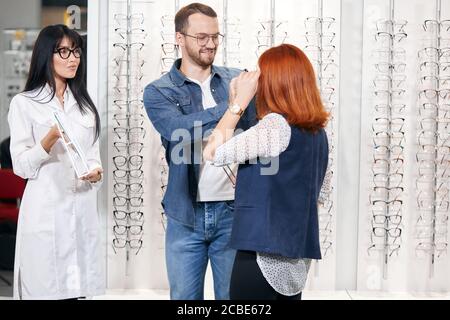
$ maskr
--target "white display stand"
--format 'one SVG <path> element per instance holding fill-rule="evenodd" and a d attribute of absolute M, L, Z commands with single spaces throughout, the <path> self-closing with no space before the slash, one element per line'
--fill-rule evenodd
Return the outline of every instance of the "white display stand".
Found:
<path fill-rule="evenodd" d="M 418 243 L 415 230 L 418 218 L 416 181 L 418 176 L 416 155 L 419 130 L 418 126 L 419 66 L 418 52 L 423 46 L 424 31 L 422 25 L 426 19 L 436 19 L 436 9 L 435 2 L 392 0 L 379 1 L 365 0 L 364 21 L 362 117 L 360 192 L 358 267 L 358 290 L 363 291 L 415 292 L 448 291 L 450 284 L 450 278 L 448 272 L 450 260 L 446 253 L 434 262 L 434 275 L 430 277 L 430 259 L 426 258 L 422 260 L 417 257 L 415 249 Z M 373 51 L 377 50 L 375 38 L 376 31 L 376 21 L 380 19 L 390 19 L 392 13 L 395 20 L 408 20 L 405 30 L 408 36 L 397 45 L 405 49 L 406 53 L 404 62 L 406 66 L 404 73 L 406 77 L 406 81 L 402 88 L 406 90 L 404 95 L 396 101 L 406 105 L 405 117 L 404 163 L 403 167 L 404 173 L 403 183 L 404 191 L 399 199 L 403 200 L 402 213 L 403 219 L 399 227 L 402 231 L 401 236 L 396 243 L 400 245 L 400 249 L 395 253 L 378 253 L 368 254 L 368 249 L 371 245 L 372 226 L 371 221 L 371 206 L 369 197 L 373 189 L 371 166 L 373 162 L 374 146 L 372 140 L 372 126 L 376 116 L 374 107 L 377 103 L 373 81 L 376 75 L 375 65 L 378 61 L 373 56 Z M 442 1 L 442 19 L 450 18 L 450 7 L 448 1 Z"/>

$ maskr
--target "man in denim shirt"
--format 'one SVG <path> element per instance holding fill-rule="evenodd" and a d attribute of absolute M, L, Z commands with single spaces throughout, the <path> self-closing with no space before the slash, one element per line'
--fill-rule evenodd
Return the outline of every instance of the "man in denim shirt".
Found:
<path fill-rule="evenodd" d="M 229 299 L 229 286 L 235 251 L 228 247 L 233 217 L 234 203 L 234 187 L 223 168 L 217 168 L 208 163 L 202 163 L 202 150 L 205 140 L 229 107 L 229 82 L 241 72 L 235 69 L 212 66 L 217 51 L 223 37 L 219 32 L 217 15 L 212 8 L 198 3 L 193 3 L 181 9 L 175 16 L 176 40 L 184 58 L 175 62 L 170 72 L 146 87 L 144 95 L 144 102 L 149 118 L 160 135 L 166 151 L 166 158 L 169 164 L 169 180 L 163 204 L 168 220 L 166 231 L 166 260 L 171 299 L 178 300 L 202 300 L 204 296 L 204 281 L 208 260 L 211 262 L 214 284 L 215 298 L 221 300 Z M 250 107 L 242 116 L 237 128 L 245 130 L 255 123 L 256 116 L 254 107 Z M 229 168 L 236 173 L 237 167 Z"/>

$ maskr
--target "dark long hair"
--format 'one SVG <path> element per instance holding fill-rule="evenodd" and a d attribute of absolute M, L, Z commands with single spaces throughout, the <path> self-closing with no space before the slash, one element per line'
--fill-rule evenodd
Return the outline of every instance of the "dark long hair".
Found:
<path fill-rule="evenodd" d="M 55 97 L 56 89 L 55 76 L 53 62 L 53 56 L 56 49 L 58 48 L 64 37 L 68 38 L 72 43 L 74 47 L 78 47 L 84 50 L 84 42 L 81 36 L 75 31 L 62 24 L 46 26 L 39 34 L 34 46 L 28 78 L 25 87 L 24 92 L 32 91 L 40 88 L 42 90 L 37 94 L 39 95 L 46 84 L 49 84 L 52 90 L 52 94 L 49 101 Z M 85 79 L 86 69 L 86 58 L 83 53 L 80 58 L 80 63 L 78 67 L 76 75 L 73 79 L 65 79 L 78 104 L 81 113 L 86 115 L 89 110 L 95 115 L 96 128 L 95 129 L 95 142 L 98 138 L 100 134 L 100 120 L 98 112 L 94 104 L 87 91 Z"/>

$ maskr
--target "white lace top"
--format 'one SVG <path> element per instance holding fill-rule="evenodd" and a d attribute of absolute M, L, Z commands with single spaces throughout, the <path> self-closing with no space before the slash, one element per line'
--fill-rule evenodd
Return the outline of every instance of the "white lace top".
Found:
<path fill-rule="evenodd" d="M 270 113 L 249 130 L 237 135 L 219 147 L 216 151 L 213 163 L 218 166 L 222 166 L 237 163 L 242 163 L 248 160 L 256 159 L 258 157 L 276 157 L 286 150 L 290 142 L 291 136 L 291 128 L 283 116 L 275 113 Z"/>
<path fill-rule="evenodd" d="M 215 154 L 214 165 L 222 166 L 234 163 L 240 163 L 260 157 L 276 157 L 286 150 L 291 140 L 291 128 L 283 116 L 275 113 L 272 113 L 267 115 L 253 127 L 246 131 L 234 137 L 217 149 Z M 311 261 L 310 259 L 293 259 L 269 254 L 257 253 L 257 261 L 262 273 L 269 284 L 279 293 L 286 296 L 293 296 L 298 294 L 303 291 L 306 281 Z"/>

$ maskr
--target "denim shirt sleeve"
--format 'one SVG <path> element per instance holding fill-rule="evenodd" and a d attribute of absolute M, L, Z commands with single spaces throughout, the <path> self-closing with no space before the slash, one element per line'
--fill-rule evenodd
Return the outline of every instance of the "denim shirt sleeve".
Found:
<path fill-rule="evenodd" d="M 179 142 L 181 138 L 183 142 L 192 143 L 203 139 L 206 135 L 207 131 L 212 130 L 217 124 L 228 108 L 228 101 L 221 102 L 215 107 L 199 112 L 186 115 L 170 101 L 152 84 L 145 87 L 144 96 L 144 104 L 148 115 L 154 127 L 165 140 L 170 141 Z M 185 132 L 180 131 L 177 133 L 176 129 L 181 129 Z"/>

